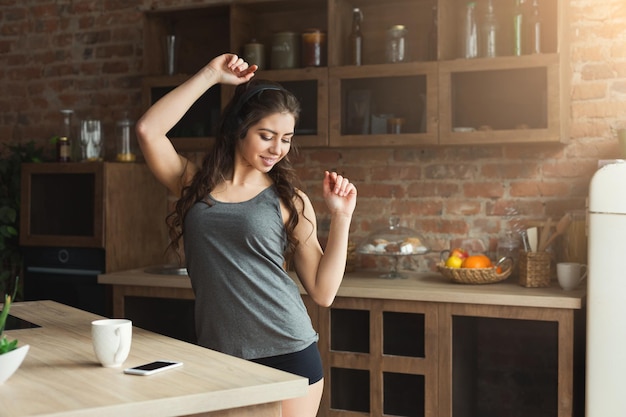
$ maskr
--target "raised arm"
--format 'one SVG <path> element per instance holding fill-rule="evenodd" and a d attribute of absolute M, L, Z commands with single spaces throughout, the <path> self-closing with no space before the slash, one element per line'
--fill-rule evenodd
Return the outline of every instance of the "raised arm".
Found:
<path fill-rule="evenodd" d="M 235 54 L 225 54 L 215 58 L 193 76 L 159 100 L 138 120 L 136 128 L 138 142 L 141 148 L 147 164 L 157 179 L 169 189 L 174 195 L 179 196 L 183 187 L 190 182 L 197 169 L 193 163 L 177 153 L 166 134 L 169 130 L 173 128 L 189 109 L 208 89 L 217 84 L 229 84 L 236 85 L 246 82 L 251 79 L 257 69 L 257 65 L 250 66 Z"/>
<path fill-rule="evenodd" d="M 334 173 L 325 172 L 323 183 L 323 192 L 325 201 L 331 215 L 330 226 L 326 248 L 322 253 L 317 236 L 316 216 L 311 203 L 304 195 L 304 216 L 300 216 L 295 232 L 300 243 L 296 249 L 294 260 L 295 268 L 299 278 L 307 292 L 317 304 L 324 306 L 330 306 L 335 298 L 345 272 L 349 231 L 353 212 L 356 206 L 357 189 L 348 179 Z"/>

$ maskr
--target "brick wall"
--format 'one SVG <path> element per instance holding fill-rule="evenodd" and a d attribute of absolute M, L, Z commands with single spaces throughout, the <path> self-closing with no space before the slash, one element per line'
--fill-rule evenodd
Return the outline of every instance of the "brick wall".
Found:
<path fill-rule="evenodd" d="M 359 188 L 359 200 L 353 227 L 355 240 L 386 224 L 386 218 L 393 213 L 401 216 L 406 226 L 422 230 L 436 250 L 448 248 L 450 240 L 474 239 L 473 246 L 492 247 L 498 235 L 510 226 L 513 212 L 522 220 L 559 218 L 565 210 L 584 207 L 590 178 L 597 166 L 597 160 L 621 157 L 614 134 L 614 128 L 626 123 L 626 7 L 623 0 L 571 0 L 571 43 L 571 145 L 417 147 L 408 149 L 334 149 L 302 150 L 298 160 L 299 172 L 318 211 L 322 236 L 328 220 L 320 196 L 320 181 L 324 169 L 335 168 L 356 182 Z M 142 10 L 157 2 L 146 0 L 0 0 L 0 142 L 35 140 L 53 152 L 47 140 L 57 132 L 61 122 L 59 109 L 74 108 L 78 119 L 91 116 L 104 120 L 106 137 L 113 139 L 113 123 L 127 111 L 134 120 L 141 115 L 140 88 L 142 49 Z M 198 4 L 202 1 L 171 0 L 157 3 L 161 6 Z M 109 153 L 114 145 L 109 139 Z"/>

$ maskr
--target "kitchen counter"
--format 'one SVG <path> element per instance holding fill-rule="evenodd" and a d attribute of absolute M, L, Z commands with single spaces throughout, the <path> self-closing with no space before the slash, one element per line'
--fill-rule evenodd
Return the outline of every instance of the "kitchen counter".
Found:
<path fill-rule="evenodd" d="M 555 281 L 549 288 L 529 288 L 520 286 L 517 281 L 511 278 L 499 283 L 480 285 L 467 285 L 454 283 L 444 278 L 439 273 L 407 273 L 408 279 L 387 279 L 379 278 L 380 272 L 355 272 L 346 274 L 336 297 L 355 297 L 379 299 L 492 305 L 509 306 L 578 309 L 583 307 L 586 294 L 584 287 L 573 291 L 563 291 Z M 99 275 L 98 283 L 113 285 L 114 290 L 123 287 L 132 292 L 125 295 L 140 295 L 148 288 L 155 292 L 152 296 L 164 296 L 157 293 L 176 293 L 182 298 L 194 298 L 188 276 L 150 274 L 143 271 L 147 268 L 139 268 L 131 270 Z M 114 311 L 117 306 L 114 294 Z M 291 273 L 294 280 L 296 274 Z M 300 291 L 304 294 L 302 286 Z"/>
<path fill-rule="evenodd" d="M 41 327 L 5 331 L 10 339 L 18 339 L 20 346 L 30 344 L 30 350 L 21 366 L 13 376 L 0 387 L 0 417 L 27 416 L 167 416 L 196 415 L 218 417 L 251 416 L 280 416 L 280 400 L 303 396 L 308 388 L 306 379 L 134 327 L 130 355 L 121 368 L 104 368 L 97 362 L 91 343 L 91 321 L 102 317 L 51 301 L 17 302 L 11 308 L 11 315 Z M 184 363 L 183 367 L 150 376 L 136 376 L 123 374 L 122 369 L 159 359 L 178 360 Z"/>
<path fill-rule="evenodd" d="M 521 286 L 515 278 L 487 285 L 454 284 L 437 273 L 406 273 L 408 279 L 380 279 L 381 272 L 362 272 L 346 273 L 333 305 L 329 308 L 317 307 L 300 287 L 313 324 L 320 334 L 319 345 L 326 375 L 328 376 L 319 416 L 338 415 L 330 400 L 333 395 L 333 368 L 366 371 L 369 376 L 355 384 L 371 387 L 371 398 L 380 399 L 371 406 L 371 415 L 382 415 L 384 390 L 381 384 L 389 370 L 425 378 L 424 401 L 428 416 L 451 417 L 455 407 L 465 407 L 465 401 L 476 401 L 476 351 L 484 347 L 476 345 L 478 328 L 491 319 L 514 320 L 516 331 L 526 332 L 545 331 L 542 323 L 549 323 L 548 338 L 554 350 L 549 362 L 557 375 L 548 389 L 558 417 L 573 417 L 574 398 L 584 398 L 584 392 L 574 387 L 575 369 L 582 369 L 583 354 L 579 347 L 584 340 L 584 322 L 586 298 L 585 286 L 573 291 L 564 291 L 554 282 L 549 288 L 529 288 Z M 194 299 L 188 276 L 149 274 L 143 268 L 100 275 L 98 282 L 112 286 L 114 315 L 124 317 L 126 308 L 139 298 Z M 382 351 L 385 320 L 407 320 L 420 317 L 424 324 L 421 331 L 409 326 L 409 334 L 395 334 L 402 344 L 424 338 L 424 357 L 414 358 L 395 354 L 387 355 Z M 366 345 L 349 352 L 330 348 L 334 323 L 331 319 L 334 313 L 364 311 L 367 322 L 358 324 L 347 319 L 345 328 L 335 330 L 345 339 L 365 341 Z M 526 357 L 528 348 L 514 354 Z M 415 396 L 414 389 L 404 393 L 411 398 Z M 348 384 L 338 395 L 348 395 L 344 391 L 353 385 Z M 366 335 L 352 334 L 366 328 Z M 518 395 L 514 387 L 506 395 Z M 395 312 L 403 314 L 385 316 L 385 312 Z M 357 392 L 354 398 L 361 398 L 363 393 Z M 505 337 L 516 337 L 508 333 Z"/>

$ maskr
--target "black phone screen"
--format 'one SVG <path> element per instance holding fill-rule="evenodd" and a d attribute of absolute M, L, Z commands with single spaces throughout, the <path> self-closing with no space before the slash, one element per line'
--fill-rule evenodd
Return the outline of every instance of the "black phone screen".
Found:
<path fill-rule="evenodd" d="M 172 365 L 172 362 L 156 361 L 146 364 L 142 365 L 132 368 L 133 369 L 148 371 L 149 371 Z"/>

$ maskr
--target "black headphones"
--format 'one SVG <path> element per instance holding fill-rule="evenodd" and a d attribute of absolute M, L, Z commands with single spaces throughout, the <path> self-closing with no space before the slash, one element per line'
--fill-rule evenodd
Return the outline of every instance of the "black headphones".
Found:
<path fill-rule="evenodd" d="M 253 87 L 244 93 L 233 107 L 231 111 L 233 116 L 236 117 L 239 112 L 245 103 L 251 98 L 257 94 L 263 91 L 267 90 L 284 91 L 284 88 L 275 85 L 265 84 L 260 84 Z"/>

